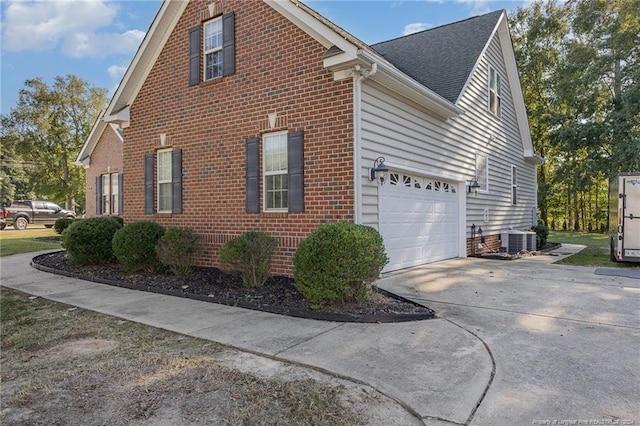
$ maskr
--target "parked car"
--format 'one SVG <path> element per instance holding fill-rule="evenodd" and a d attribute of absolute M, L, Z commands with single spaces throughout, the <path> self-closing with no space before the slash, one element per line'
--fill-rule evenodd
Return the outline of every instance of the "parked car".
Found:
<path fill-rule="evenodd" d="M 12 225 L 17 230 L 23 230 L 27 228 L 28 224 L 43 224 L 46 228 L 52 228 L 58 218 L 75 218 L 77 214 L 73 211 L 63 209 L 58 205 L 52 202 L 48 201 L 19 200 L 14 202 L 11 206 L 2 209 L 2 216 L 5 221 L 3 228 Z"/>

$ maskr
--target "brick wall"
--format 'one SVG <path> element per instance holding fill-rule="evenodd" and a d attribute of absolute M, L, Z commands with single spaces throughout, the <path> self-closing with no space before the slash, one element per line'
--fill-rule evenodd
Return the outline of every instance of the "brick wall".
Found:
<path fill-rule="evenodd" d="M 321 224 L 328 221 L 353 220 L 354 209 L 353 172 L 353 125 L 352 80 L 334 81 L 332 73 L 322 68 L 322 56 L 326 49 L 261 1 L 227 0 L 218 3 L 222 13 L 235 12 L 235 74 L 195 86 L 188 86 L 189 29 L 202 24 L 202 19 L 208 15 L 206 1 L 194 0 L 187 7 L 131 107 L 130 127 L 125 129 L 124 158 L 124 221 L 153 220 L 165 226 L 189 226 L 201 235 L 206 247 L 199 264 L 205 266 L 217 266 L 217 249 L 228 239 L 248 230 L 260 230 L 277 237 L 280 243 L 274 259 L 272 274 L 291 274 L 291 257 L 300 240 Z M 267 127 L 269 113 L 278 113 L 277 130 L 304 131 L 305 213 L 245 213 L 245 138 L 259 136 Z M 167 146 L 182 149 L 183 181 L 183 213 L 144 215 L 144 152 L 155 152 L 161 134 L 165 134 Z"/>
<path fill-rule="evenodd" d="M 123 169 L 123 159 L 122 155 L 123 149 L 123 144 L 113 128 L 107 124 L 91 155 L 90 166 L 86 170 L 86 202 L 85 213 L 86 217 L 96 216 L 96 192 L 95 181 L 97 176 L 108 173 L 122 173 Z"/>
<path fill-rule="evenodd" d="M 466 248 L 467 256 L 471 256 L 475 253 L 475 254 L 482 254 L 490 252 L 501 252 L 501 242 L 499 233 L 494 235 L 489 235 L 482 237 L 476 235 L 475 239 L 467 238 L 466 243 Z M 477 246 L 481 243 L 482 247 Z M 475 244 L 475 252 L 474 251 L 474 242 Z"/>

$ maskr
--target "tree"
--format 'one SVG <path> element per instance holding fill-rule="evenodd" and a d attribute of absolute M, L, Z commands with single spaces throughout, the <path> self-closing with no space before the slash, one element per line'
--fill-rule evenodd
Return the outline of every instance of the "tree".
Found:
<path fill-rule="evenodd" d="M 78 203 L 84 205 L 84 169 L 73 164 L 99 113 L 107 104 L 106 89 L 98 88 L 73 75 L 62 77 L 56 77 L 51 88 L 39 78 L 25 81 L 25 87 L 20 91 L 18 103 L 7 116 L 2 116 L 2 137 L 3 154 L 7 146 L 12 157 L 5 163 L 16 165 L 20 164 L 29 181 L 33 194 L 38 197 L 64 202 L 66 208 L 75 208 Z"/>
<path fill-rule="evenodd" d="M 544 221 L 560 224 L 566 223 L 568 229 L 599 229 L 604 225 L 603 208 L 606 204 L 608 180 L 619 172 L 640 170 L 640 66 L 638 59 L 640 40 L 640 21 L 635 0 L 573 0 L 564 3 L 550 2 L 535 2 L 519 10 L 512 19 L 513 41 L 536 151 L 547 157 L 547 163 L 539 169 L 539 205 Z"/>

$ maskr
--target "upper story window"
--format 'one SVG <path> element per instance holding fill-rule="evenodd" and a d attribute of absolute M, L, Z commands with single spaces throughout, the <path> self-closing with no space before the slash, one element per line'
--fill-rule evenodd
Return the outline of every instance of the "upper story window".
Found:
<path fill-rule="evenodd" d="M 476 160 L 475 164 L 476 172 L 476 176 L 477 180 L 480 185 L 479 191 L 484 191 L 484 192 L 488 191 L 488 156 L 484 154 L 476 153 Z"/>
<path fill-rule="evenodd" d="M 205 22 L 189 30 L 189 86 L 197 85 L 202 82 L 230 75 L 235 73 L 235 14 L 231 12 Z"/>
<path fill-rule="evenodd" d="M 488 83 L 489 101 L 488 103 L 490 112 L 491 112 L 498 117 L 501 117 L 501 80 L 500 76 L 497 72 L 493 67 L 489 67 L 489 79 Z"/>
<path fill-rule="evenodd" d="M 287 135 L 286 131 L 276 133 L 263 135 L 264 183 L 264 202 L 265 210 L 281 210 L 286 211 L 288 208 L 288 178 Z"/>
<path fill-rule="evenodd" d="M 223 76 L 222 75 L 223 67 L 222 38 L 223 34 L 222 27 L 222 18 L 220 17 L 204 23 L 204 81 Z"/>

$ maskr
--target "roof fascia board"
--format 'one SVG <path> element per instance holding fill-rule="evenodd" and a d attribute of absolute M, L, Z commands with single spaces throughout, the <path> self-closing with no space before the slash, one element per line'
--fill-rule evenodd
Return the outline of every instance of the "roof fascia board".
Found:
<path fill-rule="evenodd" d="M 357 58 L 358 54 L 358 47 L 346 39 L 302 8 L 300 4 L 291 0 L 263 0 L 270 6 L 321 44 L 328 49 L 334 46 L 339 48 L 352 60 Z"/>
<path fill-rule="evenodd" d="M 527 158 L 529 153 L 533 154 L 533 146 L 525 104 L 520 81 L 514 52 L 506 17 L 503 12 L 503 15 L 499 21 L 499 36 L 512 96 L 516 117 L 525 155 Z"/>
<path fill-rule="evenodd" d="M 139 92 L 146 79 L 182 14 L 188 5 L 188 1 L 176 0 L 164 0 L 162 5 L 141 45 L 135 55 L 107 108 L 104 118 L 108 120 L 125 108 L 131 105 Z"/>
<path fill-rule="evenodd" d="M 74 163 L 77 165 L 89 165 L 84 161 L 89 158 L 93 151 L 99 139 L 107 124 L 102 119 L 103 115 L 101 113 L 95 121 L 93 126 L 78 155 Z"/>

